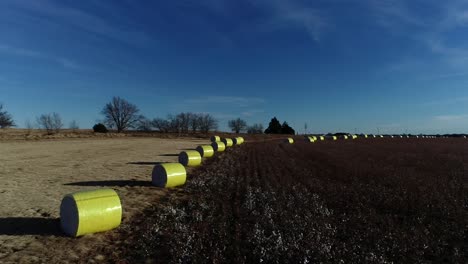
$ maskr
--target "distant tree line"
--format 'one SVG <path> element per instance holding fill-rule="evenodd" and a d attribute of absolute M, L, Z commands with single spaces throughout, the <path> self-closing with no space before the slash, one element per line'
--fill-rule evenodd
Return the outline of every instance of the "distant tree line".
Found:
<path fill-rule="evenodd" d="M 218 122 L 212 115 L 199 113 L 184 112 L 174 115 L 169 115 L 165 118 L 158 118 L 150 119 L 139 114 L 140 110 L 137 106 L 120 97 L 113 97 L 111 102 L 107 103 L 101 112 L 104 117 L 103 123 L 110 128 L 115 129 L 119 132 L 129 129 L 135 129 L 141 131 L 151 131 L 156 130 L 162 132 L 180 133 L 199 132 L 207 133 L 207 132 L 218 129 Z M 99 131 L 105 131 L 102 126 L 104 124 L 96 124 Z"/>
<path fill-rule="evenodd" d="M 165 118 L 158 117 L 151 120 L 140 114 L 139 108 L 125 99 L 117 96 L 112 98 L 110 102 L 106 103 L 100 113 L 104 116 L 102 121 L 93 126 L 94 132 L 108 133 L 108 128 L 115 129 L 118 133 L 130 129 L 135 129 L 141 131 L 153 131 L 155 130 L 166 133 L 190 133 L 199 132 L 206 133 L 210 131 L 218 129 L 218 120 L 213 116 L 207 113 L 202 113 L 184 112 L 173 115 L 169 115 Z M 265 132 L 262 124 L 258 123 L 248 126 L 246 121 L 240 118 L 234 119 L 228 121 L 228 126 L 233 132 L 237 133 L 246 132 L 250 134 L 259 134 L 263 133 L 271 134 L 293 134 L 296 132 L 285 122 L 281 125 L 279 121 L 274 116 Z M 58 133 L 65 126 L 59 113 L 53 112 L 36 117 L 36 123 L 38 128 L 43 129 L 49 134 Z M 12 116 L 7 111 L 3 110 L 3 105 L 0 103 L 0 128 L 6 128 L 15 126 Z M 28 120 L 24 123 L 29 134 L 35 126 Z M 74 120 L 69 125 L 69 129 L 75 131 L 79 129 L 78 123 Z"/>
<path fill-rule="evenodd" d="M 143 120 L 140 124 L 139 130 L 148 130 L 149 127 L 153 128 L 153 127 L 162 132 L 185 133 L 193 132 L 192 133 L 199 131 L 200 132 L 206 133 L 212 130 L 216 130 L 218 127 L 218 120 L 209 114 L 200 114 L 189 112 L 184 112 L 176 115 L 168 115 L 167 118 L 156 118 L 150 121 L 148 120 Z"/>

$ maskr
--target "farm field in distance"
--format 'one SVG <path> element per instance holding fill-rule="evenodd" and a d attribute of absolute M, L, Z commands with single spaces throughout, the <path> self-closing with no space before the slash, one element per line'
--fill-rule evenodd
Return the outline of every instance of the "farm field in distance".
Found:
<path fill-rule="evenodd" d="M 296 138 L 297 143 L 290 145 L 278 141 L 247 143 L 216 156 L 191 173 L 187 182 L 177 193 L 169 193 L 115 233 L 117 242 L 97 251 L 108 259 L 127 263 L 140 263 L 146 261 L 160 263 L 331 263 L 420 263 L 435 262 L 462 263 L 467 260 L 468 178 L 468 142 L 464 139 L 362 139 L 345 141 L 308 143 Z"/>

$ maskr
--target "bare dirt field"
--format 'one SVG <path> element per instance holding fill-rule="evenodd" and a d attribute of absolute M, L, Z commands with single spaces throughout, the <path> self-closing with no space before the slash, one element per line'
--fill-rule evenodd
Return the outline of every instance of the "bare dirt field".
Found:
<path fill-rule="evenodd" d="M 151 186 L 151 172 L 155 163 L 177 161 L 177 154 L 184 149 L 193 149 L 199 144 L 208 142 L 208 140 L 186 139 L 133 138 L 92 138 L 88 139 L 72 139 L 5 141 L 0 142 L 0 214 L 0 263 L 58 263 L 95 262 L 107 261 L 102 255 L 91 254 L 101 247 L 105 247 L 113 237 L 113 231 L 91 235 L 76 239 L 64 237 L 59 228 L 59 208 L 61 200 L 65 194 L 78 191 L 106 187 L 116 189 L 121 199 L 123 208 L 123 218 L 122 225 L 128 224 L 134 215 L 151 205 L 161 197 L 171 192 L 177 195 L 178 189 L 169 191 Z"/>
<path fill-rule="evenodd" d="M 177 194 L 169 194 L 146 210 L 130 224 L 122 227 L 116 233 L 116 241 L 126 238 L 124 242 L 99 249 L 106 258 L 120 263 L 361 263 L 467 263 L 468 207 L 468 142 L 463 139 L 414 139 L 379 139 L 319 142 L 314 144 L 298 141 L 291 145 L 272 141 L 251 143 L 231 149 L 223 155 L 217 155 L 193 172 L 186 185 Z"/>

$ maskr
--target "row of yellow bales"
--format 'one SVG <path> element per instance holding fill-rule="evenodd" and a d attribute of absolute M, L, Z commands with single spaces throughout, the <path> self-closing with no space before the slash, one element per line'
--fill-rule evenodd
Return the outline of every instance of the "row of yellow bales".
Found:
<path fill-rule="evenodd" d="M 350 139 L 358 139 L 359 137 L 364 138 L 411 138 L 411 136 L 407 135 L 395 135 L 397 136 L 392 135 L 388 136 L 380 135 L 369 135 L 365 134 L 365 135 L 354 135 L 332 136 L 307 136 L 305 137 L 306 141 L 313 143 L 317 141 L 333 140 L 334 141 L 341 139 L 347 140 Z M 413 136 L 413 138 L 437 138 L 434 136 L 430 136 L 420 135 L 422 136 L 416 135 L 418 136 Z M 287 138 L 283 141 L 290 144 L 294 144 L 294 139 L 292 138 Z"/>
<path fill-rule="evenodd" d="M 120 199 L 115 190 L 111 189 L 99 189 L 95 190 L 78 192 L 66 195 L 63 199 L 60 208 L 60 219 L 62 230 L 69 236 L 76 237 L 88 234 L 110 230 L 119 226 L 122 218 L 122 209 Z M 179 155 L 179 163 L 165 163 L 156 165 L 152 172 L 152 184 L 158 187 L 169 188 L 179 186 L 185 184 L 187 176 L 186 170 L 184 166 L 191 167 L 199 166 L 202 162 L 202 158 L 209 158 L 214 156 L 215 152 L 223 152 L 227 148 L 243 144 L 245 140 L 241 137 L 237 137 L 232 139 L 228 138 L 221 139 L 219 136 L 212 136 L 210 145 L 200 145 L 194 150 L 182 151 Z"/>

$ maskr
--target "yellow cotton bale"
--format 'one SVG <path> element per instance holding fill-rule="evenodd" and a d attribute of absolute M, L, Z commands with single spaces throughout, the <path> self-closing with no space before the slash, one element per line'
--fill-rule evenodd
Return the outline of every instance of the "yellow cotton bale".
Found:
<path fill-rule="evenodd" d="M 221 152 L 223 152 L 226 148 L 225 144 L 222 142 L 214 142 L 210 145 L 213 147 L 214 151 Z"/>
<path fill-rule="evenodd" d="M 312 137 L 308 136 L 304 138 L 307 139 L 305 140 L 312 143 L 316 142 L 315 141 Z"/>
<path fill-rule="evenodd" d="M 337 136 L 332 136 L 332 139 L 335 141 L 338 139 Z"/>
<path fill-rule="evenodd" d="M 233 140 L 229 138 L 223 138 L 222 141 L 225 145 L 227 147 L 232 147 L 233 145 Z"/>
<path fill-rule="evenodd" d="M 201 157 L 206 158 L 212 157 L 214 154 L 214 150 L 212 146 L 210 145 L 201 145 L 196 148 L 196 149 L 200 154 Z"/>
<path fill-rule="evenodd" d="M 349 136 L 345 135 L 343 136 L 344 140 L 347 140 L 349 138 L 347 137 Z"/>
<path fill-rule="evenodd" d="M 324 136 L 320 136 L 320 140 L 323 141 L 325 140 L 325 137 Z"/>
<path fill-rule="evenodd" d="M 122 209 L 120 199 L 117 193 L 112 189 L 101 189 L 95 190 L 78 192 L 66 195 L 62 200 L 60 208 L 60 219 L 61 227 L 65 234 L 74 237 L 111 230 L 119 226 L 122 218 Z"/>
<path fill-rule="evenodd" d="M 153 168 L 152 175 L 152 184 L 158 187 L 167 188 L 176 187 L 185 184 L 187 175 L 186 174 L 186 169 L 182 164 L 178 163 L 165 163 L 157 165 Z"/>
<path fill-rule="evenodd" d="M 210 138 L 211 142 L 217 142 L 221 141 L 221 138 L 218 136 L 213 136 Z"/>
<path fill-rule="evenodd" d="M 201 164 L 202 158 L 199 152 L 195 150 L 190 150 L 186 151 L 182 151 L 179 155 L 179 163 L 180 163 L 185 166 L 192 167 L 198 166 Z"/>
<path fill-rule="evenodd" d="M 368 136 L 366 133 L 364 136 L 367 140 Z"/>
<path fill-rule="evenodd" d="M 233 145 L 241 145 L 243 142 L 243 138 L 241 137 L 237 137 L 232 139 L 233 143 Z"/>
<path fill-rule="evenodd" d="M 294 142 L 293 138 L 287 138 L 286 140 L 285 138 L 285 143 L 293 144 Z"/>

